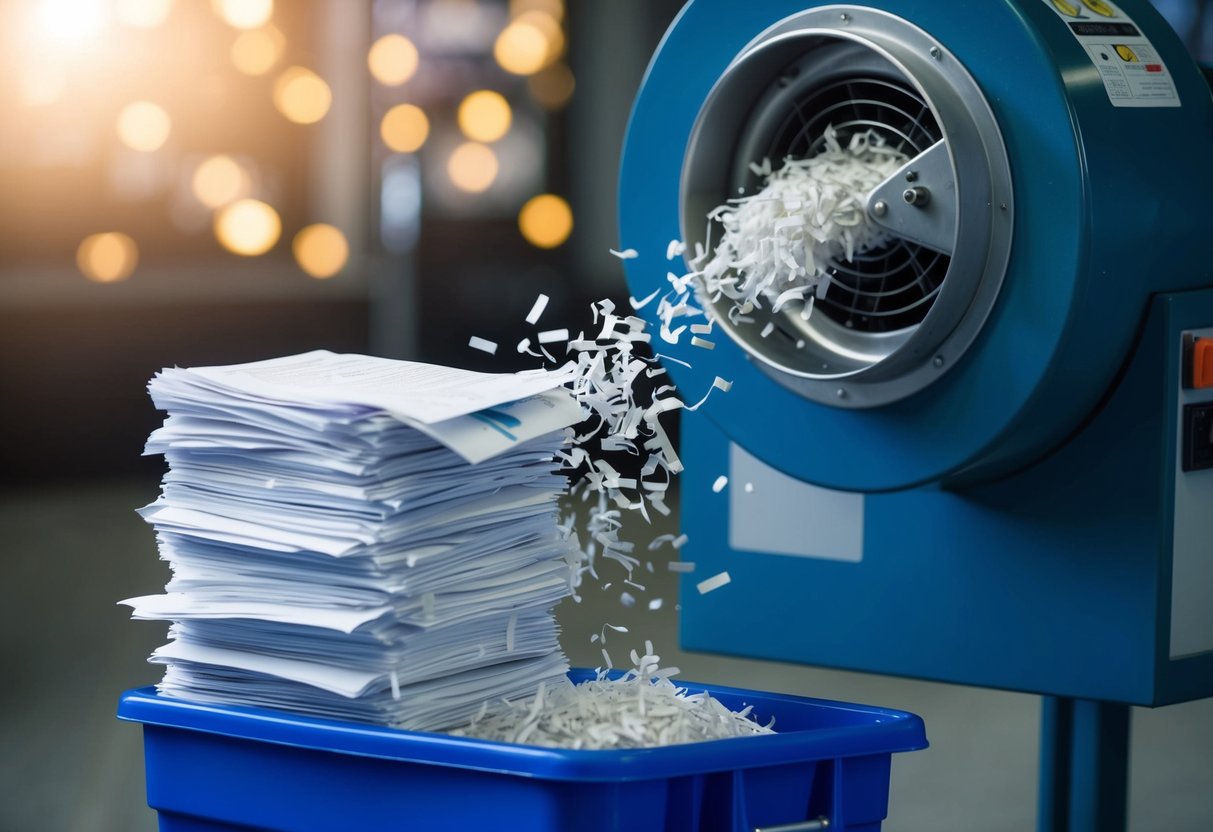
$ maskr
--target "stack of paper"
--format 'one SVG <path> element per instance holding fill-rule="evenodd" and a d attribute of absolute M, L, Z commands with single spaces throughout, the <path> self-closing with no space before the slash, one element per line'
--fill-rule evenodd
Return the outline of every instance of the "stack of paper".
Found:
<path fill-rule="evenodd" d="M 164 453 L 169 465 L 160 499 L 143 510 L 174 573 L 165 594 L 128 600 L 136 618 L 172 621 L 169 642 L 150 658 L 167 666 L 160 692 L 193 700 L 258 705 L 425 730 L 466 723 L 485 702 L 533 695 L 540 682 L 555 683 L 567 670 L 551 608 L 568 593 L 576 551 L 557 526 L 557 499 L 567 486 L 554 460 L 582 413 L 563 384 L 567 371 L 489 375 L 376 358 L 318 352 L 238 366 L 164 370 L 148 384 L 153 400 L 169 417 L 150 438 L 145 453 Z"/>

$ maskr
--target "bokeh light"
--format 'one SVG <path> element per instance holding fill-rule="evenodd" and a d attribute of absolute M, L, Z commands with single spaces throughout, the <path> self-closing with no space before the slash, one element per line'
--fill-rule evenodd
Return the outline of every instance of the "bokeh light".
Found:
<path fill-rule="evenodd" d="M 429 121 L 425 113 L 421 108 L 411 104 L 401 104 L 393 107 L 384 115 L 380 125 L 380 133 L 385 144 L 394 151 L 402 153 L 412 153 L 419 149 L 425 142 L 429 134 Z"/>
<path fill-rule="evenodd" d="M 246 256 L 255 256 L 265 253 L 275 245 L 281 235 L 281 221 L 277 212 L 266 203 L 253 199 L 242 199 L 227 206 L 216 213 L 214 223 L 215 235 L 222 246 L 235 254 Z"/>
<path fill-rule="evenodd" d="M 517 17 L 529 11 L 538 11 L 544 13 L 559 21 L 563 19 L 565 9 L 563 0 L 510 0 L 509 5 L 510 17 Z"/>
<path fill-rule="evenodd" d="M 563 54 L 565 49 L 565 37 L 563 28 L 556 18 L 546 12 L 535 10 L 530 10 L 522 13 L 515 18 L 515 23 L 521 25 L 529 25 L 541 32 L 546 42 L 546 49 L 543 64 L 545 66 L 560 58 Z"/>
<path fill-rule="evenodd" d="M 275 66 L 281 58 L 286 46 L 285 36 L 272 24 L 261 28 L 243 31 L 236 37 L 230 49 L 230 57 L 233 64 L 240 72 L 253 76 L 263 75 Z"/>
<path fill-rule="evenodd" d="M 332 102 L 332 93 L 327 83 L 318 75 L 310 70 L 299 66 L 292 66 L 285 70 L 275 81 L 273 93 L 274 103 L 281 113 L 292 122 L 303 124 L 311 124 L 319 121 L 327 114 Z"/>
<path fill-rule="evenodd" d="M 400 34 L 389 34 L 378 39 L 372 46 L 368 54 L 368 66 L 373 77 L 382 84 L 389 86 L 398 86 L 407 82 L 416 72 L 419 62 L 419 53 L 412 41 Z"/>
<path fill-rule="evenodd" d="M 481 193 L 488 189 L 494 182 L 499 171 L 499 162 L 493 150 L 486 145 L 474 142 L 467 142 L 458 146 L 451 155 L 448 161 L 447 170 L 452 182 L 457 188 L 472 193 Z"/>
<path fill-rule="evenodd" d="M 242 197 L 248 192 L 250 185 L 249 175 L 241 165 L 231 157 L 226 155 L 214 155 L 197 166 L 191 180 L 192 191 L 199 201 L 208 208 L 217 209 Z"/>
<path fill-rule="evenodd" d="M 495 60 L 505 71 L 518 75 L 530 75 L 542 69 L 549 57 L 549 42 L 543 31 L 531 22 L 517 20 L 512 22 L 500 33 L 495 42 L 493 51 Z"/>
<path fill-rule="evenodd" d="M 292 250 L 296 260 L 301 269 L 310 276 L 317 279 L 326 279 L 335 275 L 344 268 L 349 258 L 349 246 L 345 235 L 334 226 L 320 223 L 307 226 L 296 235 L 292 244 Z"/>
<path fill-rule="evenodd" d="M 153 103 L 146 101 L 137 101 L 126 106 L 119 114 L 116 126 L 117 133 L 121 141 L 128 147 L 134 150 L 144 152 L 153 152 L 161 148 L 167 140 L 171 131 L 171 118 L 164 109 Z"/>
<path fill-rule="evenodd" d="M 519 212 L 518 219 L 519 228 L 524 238 L 531 244 L 544 249 L 556 248 L 567 240 L 573 230 L 573 213 L 567 201 L 560 197 L 552 194 L 542 194 L 527 201 Z"/>
<path fill-rule="evenodd" d="M 212 6 L 217 14 L 230 26 L 240 29 L 256 29 L 268 23 L 272 16 L 274 5 L 273 0 L 212 0 Z"/>
<path fill-rule="evenodd" d="M 512 119 L 512 112 L 509 102 L 499 93 L 489 90 L 478 90 L 465 97 L 459 105 L 457 116 L 459 126 L 466 137 L 475 141 L 489 143 L 496 141 L 508 132 Z"/>
<path fill-rule="evenodd" d="M 77 249 L 77 265 L 84 276 L 90 280 L 100 283 L 111 283 L 123 280 L 132 274 L 138 264 L 138 249 L 134 240 L 127 235 L 119 232 L 107 232 L 90 235 L 83 240 Z"/>
<path fill-rule="evenodd" d="M 77 44 L 98 34 L 106 23 L 107 5 L 105 0 L 42 0 L 34 7 L 38 22 L 42 31 L 50 40 L 65 44 Z"/>
<path fill-rule="evenodd" d="M 530 94 L 541 106 L 548 110 L 558 110 L 567 105 L 575 90 L 575 79 L 569 67 L 563 62 L 556 62 L 528 78 L 527 83 Z"/>
<path fill-rule="evenodd" d="M 152 29 L 162 24 L 167 18 L 173 6 L 173 0 L 116 0 L 114 9 L 117 17 L 123 24 L 137 28 Z"/>

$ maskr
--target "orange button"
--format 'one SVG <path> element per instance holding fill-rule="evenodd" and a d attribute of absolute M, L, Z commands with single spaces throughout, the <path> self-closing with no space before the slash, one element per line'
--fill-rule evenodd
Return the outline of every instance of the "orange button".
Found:
<path fill-rule="evenodd" d="M 1193 356 L 1192 365 L 1193 369 L 1192 386 L 1196 389 L 1201 389 L 1213 387 L 1213 338 L 1197 338 L 1193 345 Z"/>

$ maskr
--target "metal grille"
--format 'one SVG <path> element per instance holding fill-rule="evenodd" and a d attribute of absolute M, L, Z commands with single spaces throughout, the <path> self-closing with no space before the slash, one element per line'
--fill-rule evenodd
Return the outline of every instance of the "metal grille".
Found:
<path fill-rule="evenodd" d="M 779 102 L 787 110 L 771 132 L 765 156 L 773 161 L 788 158 L 808 158 L 821 151 L 826 127 L 832 125 L 844 146 L 851 136 L 871 129 L 881 135 L 887 143 L 912 159 L 942 138 L 942 132 L 927 103 L 915 89 L 900 80 L 873 74 L 859 74 L 803 89 L 796 98 Z M 843 326 L 860 332 L 881 333 L 901 330 L 923 322 L 946 276 L 950 257 L 897 238 L 880 248 L 857 254 L 852 262 L 834 261 L 828 270 L 830 284 L 824 296 L 816 301 L 816 308 Z M 757 179 L 746 182 L 746 192 L 758 187 Z"/>

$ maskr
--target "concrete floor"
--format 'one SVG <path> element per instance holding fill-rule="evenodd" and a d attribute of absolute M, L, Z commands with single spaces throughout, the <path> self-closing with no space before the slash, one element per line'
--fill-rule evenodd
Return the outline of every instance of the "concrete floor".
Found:
<path fill-rule="evenodd" d="M 156 496 L 155 482 L 126 480 L 4 492 L 0 507 L 6 575 L 0 607 L 0 640 L 8 674 L 0 699 L 0 832 L 142 832 L 155 829 L 155 818 L 144 802 L 141 739 L 138 727 L 116 721 L 113 715 L 120 690 L 153 682 L 159 673 L 143 660 L 163 638 L 163 626 L 130 621 L 117 599 L 161 590 L 168 571 L 157 559 L 152 534 L 132 510 Z M 658 612 L 620 606 L 617 591 L 588 593 L 583 604 L 562 608 L 566 650 L 576 665 L 597 665 L 602 657 L 588 637 L 605 621 L 630 626 L 629 637 L 613 636 L 607 646 L 620 658 L 650 637 L 668 662 L 680 666 L 686 679 L 880 705 L 912 711 L 924 717 L 932 748 L 895 757 L 888 832 L 1028 832 L 1034 828 L 1039 699 L 1032 696 L 680 652 L 676 649 L 675 576 L 660 570 L 648 577 L 649 597 L 664 597 L 667 605 Z M 1132 832 L 1206 832 L 1213 828 L 1213 699 L 1153 711 L 1134 710 L 1130 811 Z"/>

